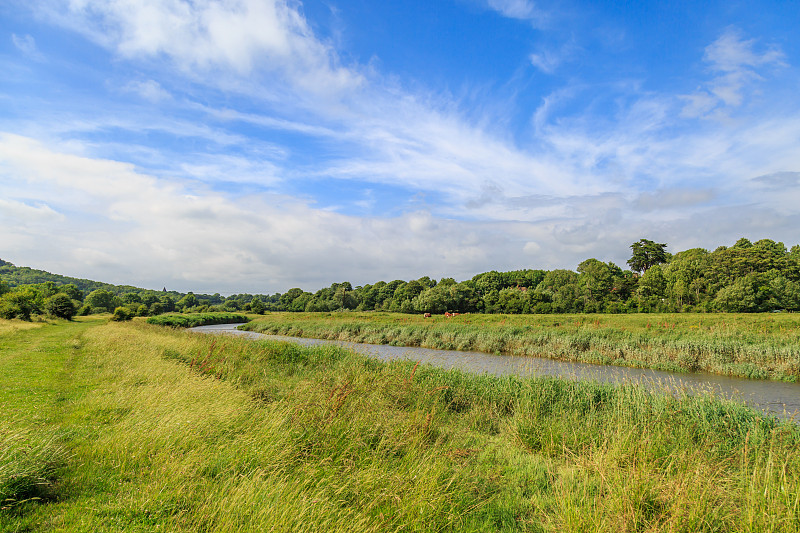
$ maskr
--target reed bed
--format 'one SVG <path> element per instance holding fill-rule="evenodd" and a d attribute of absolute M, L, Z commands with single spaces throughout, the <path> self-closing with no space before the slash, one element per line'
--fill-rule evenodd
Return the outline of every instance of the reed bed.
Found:
<path fill-rule="evenodd" d="M 655 315 L 463 315 L 450 318 L 440 317 L 424 318 L 415 316 L 381 313 L 273 313 L 248 324 L 242 328 L 263 333 L 379 344 L 388 344 L 454 350 L 470 350 L 501 354 L 544 357 L 563 360 L 683 372 L 706 372 L 739 377 L 793 381 L 800 379 L 800 315 L 786 313 L 751 315 L 687 315 L 677 314 Z"/>
<path fill-rule="evenodd" d="M 48 361 L 58 369 L 39 379 L 62 392 L 34 403 L 59 405 L 46 420 L 35 421 L 35 409 L 26 407 L 24 391 L 14 391 L 16 420 L 29 421 L 29 431 L 63 431 L 69 461 L 57 471 L 55 499 L 28 502 L 0 514 L 1 531 L 300 531 L 800 531 L 800 427 L 763 416 L 739 404 L 701 396 L 677 398 L 631 386 L 621 387 L 556 379 L 478 376 L 405 362 L 384 363 L 332 346 L 309 348 L 285 343 L 193 334 L 136 322 L 83 328 L 75 337 L 76 323 L 47 326 L 54 334 L 32 354 L 31 369 L 48 370 L 36 361 Z M 30 330 L 10 343 L 19 355 L 38 333 Z"/>

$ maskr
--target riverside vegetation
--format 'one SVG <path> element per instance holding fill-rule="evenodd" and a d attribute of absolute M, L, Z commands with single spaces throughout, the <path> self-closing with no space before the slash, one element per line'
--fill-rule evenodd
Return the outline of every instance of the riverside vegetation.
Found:
<path fill-rule="evenodd" d="M 250 320 L 246 315 L 230 313 L 220 313 L 215 313 L 179 314 L 173 313 L 155 316 L 147 319 L 147 323 L 157 325 L 174 327 L 179 328 L 189 328 L 212 324 L 221 324 L 244 323 Z"/>
<path fill-rule="evenodd" d="M 0 531 L 536 531 L 800 531 L 800 426 L 766 417 L 738 404 L 702 396 L 676 398 L 628 385 L 621 387 L 556 379 L 478 376 L 405 362 L 385 363 L 333 346 L 309 348 L 287 343 L 201 335 L 148 324 L 82 317 L 70 322 L 32 323 L 0 320 L 0 502 Z"/>
<path fill-rule="evenodd" d="M 702 371 L 740 377 L 794 381 L 800 380 L 800 315 L 784 313 L 752 314 L 645 314 L 623 315 L 471 315 L 423 317 L 389 313 L 271 313 L 245 325 L 241 328 L 262 333 L 379 344 L 390 344 L 452 350 L 468 350 L 522 356 L 537 356 L 572 361 L 686 372 Z"/>
<path fill-rule="evenodd" d="M 62 318 L 119 311 L 121 319 L 128 316 L 153 316 L 168 312 L 249 312 L 262 315 L 265 311 L 323 312 L 341 310 L 434 313 L 455 312 L 519 314 L 697 312 L 737 312 L 800 311 L 800 244 L 788 249 L 783 243 L 765 239 L 752 242 L 742 237 L 731 247 L 721 246 L 713 251 L 697 248 L 669 254 L 665 244 L 643 239 L 631 245 L 630 270 L 624 270 L 615 264 L 590 258 L 577 265 L 576 271 L 563 269 L 547 270 L 529 268 L 504 272 L 492 271 L 481 273 L 460 282 L 447 277 L 437 281 L 427 276 L 414 280 L 379 281 L 355 287 L 346 281 L 310 292 L 294 287 L 281 294 L 236 294 L 228 296 L 161 291 L 107 284 L 20 267 L 0 259 L 0 318 L 30 319 L 32 315 L 48 315 Z"/>

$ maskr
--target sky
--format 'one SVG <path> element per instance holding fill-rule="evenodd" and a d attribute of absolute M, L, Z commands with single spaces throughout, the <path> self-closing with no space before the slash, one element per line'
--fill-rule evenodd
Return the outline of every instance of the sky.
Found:
<path fill-rule="evenodd" d="M 631 244 L 643 237 L 667 244 L 670 251 L 731 245 L 741 237 L 800 244 L 800 3 L 785 1 L 678 1 L 382 0 L 0 0 L 0 259 L 69 276 L 148 288 L 228 294 L 284 292 L 293 286 L 312 291 L 346 280 L 355 285 L 425 276 L 463 280 L 488 270 L 576 268 L 587 257 L 626 266 Z"/>

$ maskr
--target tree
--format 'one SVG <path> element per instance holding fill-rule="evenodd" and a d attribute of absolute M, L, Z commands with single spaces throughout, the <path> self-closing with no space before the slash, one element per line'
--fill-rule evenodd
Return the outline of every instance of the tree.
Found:
<path fill-rule="evenodd" d="M 97 289 L 88 294 L 85 299 L 85 303 L 90 306 L 94 312 L 109 312 L 115 307 L 114 303 L 115 297 L 114 293 L 104 289 Z"/>
<path fill-rule="evenodd" d="M 74 283 L 70 283 L 60 287 L 60 291 L 66 294 L 73 300 L 82 301 L 84 297 L 83 293 Z"/>
<path fill-rule="evenodd" d="M 652 265 L 642 276 L 639 282 L 637 291 L 639 299 L 640 305 L 643 309 L 652 311 L 657 309 L 661 301 L 665 297 L 666 281 L 661 267 L 657 265 Z"/>
<path fill-rule="evenodd" d="M 184 310 L 197 306 L 199 302 L 197 298 L 194 293 L 190 291 L 182 298 L 176 303 L 176 306 Z"/>
<path fill-rule="evenodd" d="M 336 290 L 332 298 L 336 309 L 355 309 L 358 305 L 358 301 L 352 290 L 348 290 L 349 283 L 345 284 L 341 284 Z"/>
<path fill-rule="evenodd" d="M 133 292 L 129 292 L 124 294 L 121 298 L 123 303 L 128 304 L 138 304 L 142 303 L 141 296 L 137 293 Z"/>
<path fill-rule="evenodd" d="M 553 304 L 550 306 L 551 312 L 561 313 L 578 312 L 582 311 L 582 300 L 577 300 L 577 295 L 579 291 L 578 282 L 579 275 L 572 271 L 563 269 L 557 269 L 547 273 L 537 287 L 536 292 L 544 302 Z"/>
<path fill-rule="evenodd" d="M 504 276 L 500 273 L 496 271 L 490 271 L 477 275 L 472 278 L 475 283 L 475 287 L 481 295 L 485 295 L 494 291 L 498 292 L 507 286 L 504 279 Z"/>
<path fill-rule="evenodd" d="M 29 287 L 12 291 L 4 295 L 0 300 L 0 318 L 12 319 L 16 318 L 24 320 L 30 320 L 32 313 L 39 312 L 36 304 L 37 292 Z"/>
<path fill-rule="evenodd" d="M 262 301 L 258 297 L 253 297 L 250 303 L 250 308 L 251 312 L 258 314 L 264 314 L 265 310 L 265 307 Z"/>
<path fill-rule="evenodd" d="M 69 295 L 62 292 L 52 296 L 45 302 L 45 310 L 47 314 L 53 317 L 71 320 L 75 315 L 76 309 Z"/>
<path fill-rule="evenodd" d="M 280 302 L 286 310 L 290 310 L 291 307 L 295 299 L 296 299 L 302 295 L 304 291 L 299 288 L 290 288 L 287 292 L 280 296 Z"/>
<path fill-rule="evenodd" d="M 607 264 L 593 258 L 584 261 L 579 265 L 577 269 L 580 274 L 578 281 L 579 289 L 584 302 L 584 312 L 591 312 L 601 311 L 601 305 L 604 299 L 608 297 L 612 289 L 614 280 L 612 268 L 617 267 L 613 263 Z"/>
<path fill-rule="evenodd" d="M 630 247 L 633 253 L 631 259 L 626 261 L 633 271 L 641 273 L 646 271 L 653 266 L 667 262 L 666 244 L 662 243 L 657 243 L 647 239 L 640 239 L 638 243 L 633 243 Z"/>
<path fill-rule="evenodd" d="M 161 307 L 162 305 L 163 312 L 171 312 L 175 310 L 175 303 L 172 297 L 167 295 L 163 295 L 160 299 Z"/>

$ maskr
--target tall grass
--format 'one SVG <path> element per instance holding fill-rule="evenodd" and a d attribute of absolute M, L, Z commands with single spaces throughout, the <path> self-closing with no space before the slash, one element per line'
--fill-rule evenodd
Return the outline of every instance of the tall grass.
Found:
<path fill-rule="evenodd" d="M 0 510 L 7 510 L 27 501 L 34 500 L 47 500 L 55 497 L 54 484 L 58 468 L 66 461 L 66 453 L 57 435 L 46 431 L 36 431 L 31 428 L 16 429 L 11 421 L 6 420 L 4 427 L 0 427 Z"/>
<path fill-rule="evenodd" d="M 552 315 L 501 316 L 495 315 L 464 315 L 452 318 L 436 317 L 425 319 L 415 316 L 372 313 L 312 314 L 274 313 L 248 324 L 244 329 L 265 333 L 370 343 L 402 345 L 454 350 L 469 350 L 523 356 L 535 356 L 574 361 L 685 372 L 701 371 L 748 378 L 796 381 L 800 378 L 800 315 L 788 314 L 744 315 Z"/>
<path fill-rule="evenodd" d="M 800 531 L 800 427 L 762 416 L 740 405 L 707 397 L 676 398 L 639 389 L 556 379 L 478 376 L 405 362 L 383 363 L 334 346 L 309 348 L 287 343 L 201 336 L 136 322 L 87 328 L 64 365 L 71 397 L 53 423 L 69 434 L 69 462 L 60 474 L 58 503 L 29 503 L 23 515 L 0 515 L 8 529 L 87 531 L 101 530 L 246 531 Z M 75 324 L 51 326 L 67 333 Z M 52 355 L 37 351 L 34 359 Z"/>

